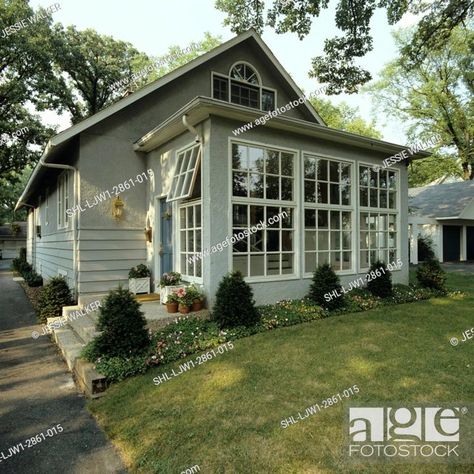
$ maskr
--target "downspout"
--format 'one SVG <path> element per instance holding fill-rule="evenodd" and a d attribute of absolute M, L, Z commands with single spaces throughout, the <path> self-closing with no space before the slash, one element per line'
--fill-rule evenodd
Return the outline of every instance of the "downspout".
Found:
<path fill-rule="evenodd" d="M 73 267 L 75 287 L 76 298 L 78 298 L 78 252 L 78 240 L 77 236 L 78 232 L 78 214 L 79 213 L 75 212 L 73 218 Z M 45 155 L 43 155 L 39 161 L 39 165 L 48 168 L 71 170 L 73 171 L 73 200 L 74 208 L 76 209 L 77 200 L 78 192 L 78 174 L 77 169 L 73 166 L 61 164 L 45 163 Z"/>
<path fill-rule="evenodd" d="M 187 118 L 187 114 L 184 114 L 182 118 L 182 122 L 185 127 L 194 135 L 195 135 L 195 143 L 202 143 L 201 137 L 200 136 L 197 130 L 193 126 L 188 123 Z"/>

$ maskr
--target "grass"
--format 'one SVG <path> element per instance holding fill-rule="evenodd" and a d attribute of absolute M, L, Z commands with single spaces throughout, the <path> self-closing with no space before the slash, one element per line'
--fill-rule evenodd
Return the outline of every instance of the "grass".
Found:
<path fill-rule="evenodd" d="M 157 386 L 151 380 L 164 372 L 178 371 L 181 361 L 161 367 L 113 386 L 104 398 L 89 403 L 89 407 L 128 463 L 131 472 L 150 473 L 178 473 L 197 463 L 203 473 L 325 473 L 356 472 L 379 473 L 413 473 L 472 472 L 472 465 L 449 467 L 441 464 L 403 465 L 349 465 L 341 453 L 346 430 L 345 409 L 349 403 L 386 405 L 392 401 L 410 404 L 418 403 L 474 401 L 474 382 L 473 371 L 474 340 L 452 348 L 449 341 L 452 336 L 460 338 L 463 331 L 473 326 L 474 276 L 449 274 L 448 284 L 466 292 L 466 299 L 441 298 L 334 317 L 268 332 L 235 341 L 234 349 Z M 281 428 L 280 421 L 355 384 L 359 386 L 361 392 L 344 405 L 338 404 L 286 429 Z"/>

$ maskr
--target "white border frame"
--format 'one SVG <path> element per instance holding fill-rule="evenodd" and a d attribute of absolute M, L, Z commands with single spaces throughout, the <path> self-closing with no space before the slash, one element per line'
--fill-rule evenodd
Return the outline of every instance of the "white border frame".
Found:
<path fill-rule="evenodd" d="M 272 144 L 235 138 L 228 136 L 228 154 L 227 158 L 228 172 L 228 224 L 227 228 L 229 237 L 233 235 L 232 204 L 240 202 L 245 204 L 275 207 L 291 207 L 295 209 L 293 214 L 294 222 L 294 273 L 290 274 L 264 276 L 244 277 L 245 281 L 249 283 L 258 283 L 272 281 L 285 281 L 301 279 L 301 252 L 298 252 L 298 247 L 301 239 L 300 218 L 298 211 L 298 204 L 300 192 L 300 184 L 296 177 L 300 171 L 300 150 Z M 292 202 L 284 201 L 270 201 L 263 199 L 242 198 L 235 200 L 232 195 L 232 144 L 239 143 L 243 145 L 263 147 L 285 152 L 293 153 L 295 157 L 294 166 L 294 187 L 293 192 L 294 198 Z M 228 270 L 232 272 L 233 247 L 229 245 L 228 260 Z"/>

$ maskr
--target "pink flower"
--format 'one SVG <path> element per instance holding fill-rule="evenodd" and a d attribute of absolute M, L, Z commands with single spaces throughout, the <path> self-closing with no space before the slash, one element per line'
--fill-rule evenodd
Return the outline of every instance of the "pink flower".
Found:
<path fill-rule="evenodd" d="M 180 289 L 176 290 L 176 295 L 180 298 L 184 297 L 186 294 L 186 290 L 183 288 L 178 288 Z"/>

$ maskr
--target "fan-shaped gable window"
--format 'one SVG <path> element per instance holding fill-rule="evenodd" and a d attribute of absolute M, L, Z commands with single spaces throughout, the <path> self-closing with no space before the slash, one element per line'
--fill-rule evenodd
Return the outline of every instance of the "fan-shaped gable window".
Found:
<path fill-rule="evenodd" d="M 260 80 L 258 74 L 255 69 L 251 66 L 245 63 L 239 63 L 232 67 L 230 73 L 230 77 L 241 81 L 256 85 L 260 85 Z"/>

